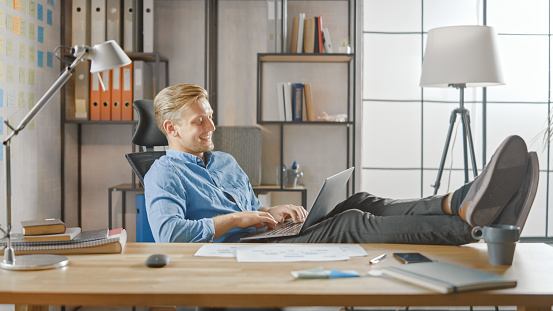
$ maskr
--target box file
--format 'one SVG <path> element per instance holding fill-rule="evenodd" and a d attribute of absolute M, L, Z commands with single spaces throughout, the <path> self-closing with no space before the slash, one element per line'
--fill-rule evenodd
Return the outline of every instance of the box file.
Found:
<path fill-rule="evenodd" d="M 142 52 L 142 1 L 136 0 L 124 0 L 123 23 L 123 48 L 125 52 Z"/>
<path fill-rule="evenodd" d="M 106 5 L 106 18 L 107 22 L 106 27 L 106 40 L 113 40 L 117 42 L 121 47 L 122 43 L 122 8 L 123 8 L 121 0 L 107 0 Z"/>
<path fill-rule="evenodd" d="M 94 74 L 90 74 L 90 80 L 91 84 L 90 89 L 90 120 L 96 121 L 100 120 L 100 106 L 101 98 L 100 94 L 101 90 L 100 91 L 99 72 Z"/>
<path fill-rule="evenodd" d="M 89 27 L 91 19 L 90 10 L 90 0 L 73 0 L 72 5 L 72 38 L 71 45 L 90 45 L 90 34 Z M 89 65 L 87 62 L 87 65 L 81 64 L 75 68 L 75 97 L 75 119 L 82 119 L 87 120 L 89 117 L 89 111 L 90 93 L 89 95 L 90 83 Z"/>
<path fill-rule="evenodd" d="M 100 97 L 101 101 L 100 110 L 100 120 L 107 121 L 111 119 L 111 83 L 110 70 L 101 72 L 102 81 L 104 85 L 104 89 L 100 88 Z"/>
<path fill-rule="evenodd" d="M 267 36 L 266 34 L 267 42 L 267 52 L 272 53 L 276 53 L 277 49 L 276 40 L 277 42 L 276 33 L 277 28 L 276 21 L 276 0 L 266 0 L 267 4 Z"/>
<path fill-rule="evenodd" d="M 142 14 L 143 22 L 142 21 L 143 28 L 143 53 L 153 53 L 154 51 L 154 0 L 144 0 L 143 5 L 143 16 Z"/>
<path fill-rule="evenodd" d="M 122 83 L 121 74 L 122 68 L 117 68 L 112 70 L 111 77 L 111 120 L 116 121 L 120 121 L 122 117 Z"/>
<path fill-rule="evenodd" d="M 133 105 L 132 107 L 133 99 L 133 62 L 131 64 L 121 67 L 121 71 L 122 79 L 121 83 L 122 87 L 122 92 L 121 90 L 122 97 L 121 116 L 121 120 L 125 121 L 129 121 L 133 120 Z"/>
<path fill-rule="evenodd" d="M 150 64 L 144 61 L 135 61 L 133 70 L 133 100 L 146 99 L 154 99 L 153 86 L 153 76 L 151 66 Z"/>
<path fill-rule="evenodd" d="M 91 46 L 102 43 L 106 41 L 106 0 L 91 0 L 91 29 L 90 27 Z"/>

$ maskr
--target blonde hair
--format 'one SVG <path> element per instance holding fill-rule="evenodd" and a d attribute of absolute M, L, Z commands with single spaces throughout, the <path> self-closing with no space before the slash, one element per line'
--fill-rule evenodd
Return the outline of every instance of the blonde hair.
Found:
<path fill-rule="evenodd" d="M 176 124 L 180 124 L 182 112 L 188 108 L 192 104 L 201 98 L 207 98 L 207 91 L 203 88 L 195 84 L 176 84 L 165 88 L 157 94 L 154 100 L 155 117 L 157 125 L 166 136 L 167 134 L 163 126 L 164 120 L 169 120 Z"/>

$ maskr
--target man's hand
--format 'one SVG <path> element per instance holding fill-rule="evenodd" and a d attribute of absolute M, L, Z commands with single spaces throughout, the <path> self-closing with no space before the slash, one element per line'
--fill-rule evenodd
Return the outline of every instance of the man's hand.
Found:
<path fill-rule="evenodd" d="M 244 212 L 238 212 L 225 215 L 217 216 L 212 218 L 213 220 L 215 231 L 214 239 L 216 239 L 224 234 L 234 227 L 237 227 L 242 229 L 250 227 L 262 228 L 265 225 L 270 228 L 274 227 L 278 223 L 271 214 L 265 211 L 246 211 Z"/>
<path fill-rule="evenodd" d="M 281 205 L 269 208 L 263 208 L 259 210 L 265 211 L 272 215 L 274 219 L 279 222 L 283 222 L 288 219 L 291 218 L 293 221 L 295 223 L 304 221 L 307 215 L 307 211 L 301 206 L 298 206 L 289 204 L 287 205 Z"/>
<path fill-rule="evenodd" d="M 264 224 L 271 228 L 275 226 L 278 223 L 270 213 L 262 211 L 246 211 L 244 212 L 239 212 L 231 214 L 235 216 L 235 226 L 242 229 L 250 227 L 262 228 Z"/>

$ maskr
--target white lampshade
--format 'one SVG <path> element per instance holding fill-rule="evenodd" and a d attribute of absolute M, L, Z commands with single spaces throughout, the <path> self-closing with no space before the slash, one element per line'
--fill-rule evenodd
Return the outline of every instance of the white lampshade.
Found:
<path fill-rule="evenodd" d="M 497 34 L 494 28 L 486 26 L 453 26 L 437 28 L 429 30 L 422 68 L 420 83 L 420 87 L 447 87 L 453 84 L 464 84 L 468 87 L 479 87 L 499 85 L 505 84 L 500 66 L 497 45 Z"/>
<path fill-rule="evenodd" d="M 127 55 L 121 48 L 114 40 L 110 40 L 103 43 L 95 45 L 89 53 L 88 59 L 91 60 L 90 72 L 95 73 L 120 67 L 130 64 L 131 62 L 130 58 Z"/>

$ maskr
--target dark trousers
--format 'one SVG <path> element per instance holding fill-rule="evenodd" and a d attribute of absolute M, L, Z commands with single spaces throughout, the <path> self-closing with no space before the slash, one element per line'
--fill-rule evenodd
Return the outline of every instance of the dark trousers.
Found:
<path fill-rule="evenodd" d="M 473 242 L 470 232 L 470 226 L 458 216 L 447 215 L 442 212 L 441 205 L 444 195 L 433 196 L 421 199 L 403 200 L 395 200 L 378 197 L 364 192 L 353 195 L 339 204 L 327 217 L 298 236 L 270 239 L 266 242 L 283 243 L 391 243 L 416 244 L 460 245 Z"/>

